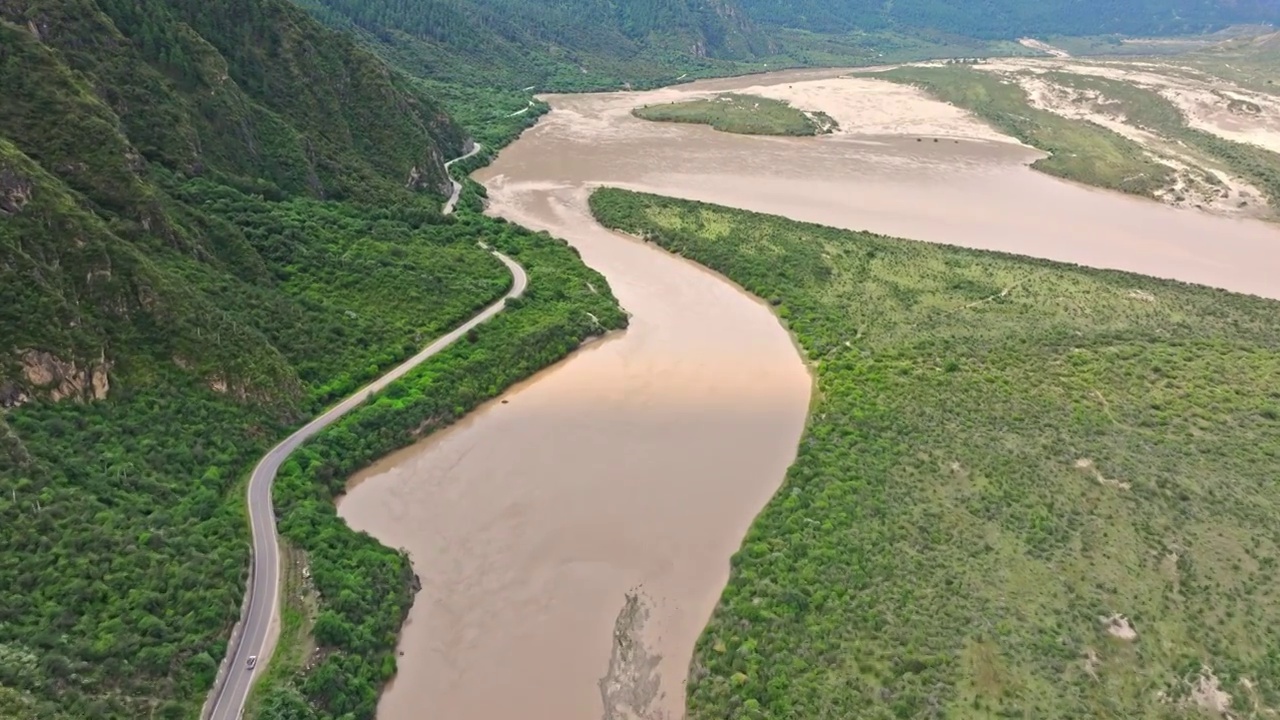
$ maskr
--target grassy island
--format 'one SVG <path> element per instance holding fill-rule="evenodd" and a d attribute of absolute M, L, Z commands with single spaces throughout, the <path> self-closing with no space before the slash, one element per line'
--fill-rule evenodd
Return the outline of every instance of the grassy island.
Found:
<path fill-rule="evenodd" d="M 637 117 L 650 121 L 705 124 L 719 131 L 743 134 L 793 136 L 812 136 L 834 132 L 838 127 L 837 122 L 824 113 L 803 111 L 784 101 L 755 96 L 729 93 L 712 98 L 636 108 L 632 113 Z"/>
<path fill-rule="evenodd" d="M 770 303 L 799 341 L 818 375 L 810 421 L 785 483 L 756 520 L 732 562 L 732 576 L 696 649 L 687 682 L 690 718 L 912 718 L 1089 717 L 1178 718 L 1280 707 L 1280 586 L 1277 582 L 1280 436 L 1280 304 L 1258 298 L 1129 274 L 852 232 L 698 203 L 603 188 L 590 199 L 598 220 L 716 269 Z"/>

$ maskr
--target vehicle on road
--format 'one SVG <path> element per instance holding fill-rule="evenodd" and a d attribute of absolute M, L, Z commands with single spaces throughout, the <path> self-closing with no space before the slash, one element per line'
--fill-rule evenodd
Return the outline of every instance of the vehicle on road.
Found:
<path fill-rule="evenodd" d="M 252 656 L 249 656 L 247 660 L 247 669 L 253 669 L 256 664 L 256 655 Z"/>

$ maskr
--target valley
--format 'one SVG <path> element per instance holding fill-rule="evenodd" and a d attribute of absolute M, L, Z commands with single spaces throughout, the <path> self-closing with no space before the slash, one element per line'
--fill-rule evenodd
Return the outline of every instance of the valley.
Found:
<path fill-rule="evenodd" d="M 829 717 L 798 698 L 828 697 L 802 682 L 792 694 L 763 672 L 769 663 L 801 662 L 816 673 L 822 656 L 792 661 L 785 640 L 766 656 L 735 649 L 727 667 L 716 660 L 732 643 L 713 628 L 756 615 L 719 605 L 731 565 L 740 531 L 764 508 L 747 538 L 790 537 L 761 523 L 795 524 L 778 467 L 791 464 L 798 428 L 807 401 L 813 414 L 851 389 L 823 386 L 826 363 L 892 329 L 888 320 L 872 321 L 879 309 L 926 314 L 902 323 L 945 337 L 973 324 L 971 315 L 1010 285 L 1009 297 L 1036 277 L 1083 303 L 1052 312 L 1123 319 L 1182 287 L 1124 275 L 1054 277 L 1067 268 L 949 249 L 937 251 L 939 295 L 910 302 L 901 295 L 924 279 L 886 280 L 878 290 L 859 284 L 839 301 L 869 314 L 815 348 L 804 340 L 817 326 L 787 300 L 812 281 L 815 294 L 834 280 L 805 279 L 822 251 L 791 243 L 814 228 L 646 196 L 644 214 L 596 212 L 609 223 L 728 274 L 769 303 L 799 337 L 819 378 L 814 397 L 782 329 L 739 293 L 629 237 L 598 228 L 587 201 L 600 185 L 692 199 L 842 227 L 1192 282 L 1279 299 L 1278 228 L 1068 183 L 1030 168 L 1044 154 L 916 88 L 836 70 L 802 70 L 702 82 L 644 92 L 542 96 L 552 111 L 474 177 L 486 186 L 490 213 L 566 238 L 607 278 L 632 316 L 627 333 L 581 352 L 448 431 L 360 472 L 338 511 L 354 526 L 407 551 L 438 585 L 425 585 L 402 636 L 404 677 L 387 688 L 378 717 L 407 719 L 416 713 L 595 718 L 602 702 L 607 717 L 680 717 L 685 711 L 684 680 L 713 670 L 689 700 L 692 717 L 724 717 L 750 698 L 780 717 L 801 706 L 813 717 Z M 632 109 L 726 93 L 773 97 L 825 111 L 840 122 L 839 133 L 815 138 L 751 137 L 694 125 L 655 123 L 635 117 Z M 957 368 L 980 347 L 1000 348 L 1005 334 L 990 327 L 973 348 L 930 351 L 930 363 Z M 757 260 L 767 292 L 710 249 Z M 676 245 L 662 233 L 684 227 L 705 234 L 704 245 Z M 865 666 L 886 684 L 902 667 L 882 658 Z M 1068 701 L 1042 689 L 1035 706 L 1051 716 Z M 1017 682 L 1042 683 L 1044 669 L 1027 656 Z M 1265 419 L 1240 406 L 1229 411 L 1260 433 Z M 1261 326 L 1269 302 L 1238 297 Z M 944 499 L 913 506 L 899 500 L 904 512 L 941 513 Z M 1084 654 L 1099 627 L 1085 623 L 1074 637 Z M 995 280 L 969 264 L 1014 263 Z M 1063 477 L 1109 487 L 1068 462 Z M 1026 574 L 1066 561 L 1024 557 Z M 1097 645 L 1098 662 L 1137 667 Z M 1247 384 L 1264 384 L 1275 368 L 1255 366 Z M 734 642 L 757 648 L 767 636 L 738 633 Z M 984 711 L 1026 705 L 982 697 Z M 1135 390 L 1097 388 L 1111 404 Z M 1142 332 L 1156 333 L 1164 316 L 1154 309 Z M 1062 443 L 1083 442 L 1087 431 L 1064 429 Z M 491 693 L 495 667 L 512 694 Z M 826 512 L 854 512 L 853 506 L 825 499 Z M 832 695 L 827 713 L 846 705 L 854 695 Z M 1107 336 L 1127 347 L 1127 324 Z M 930 399 L 920 409 L 955 407 L 955 402 Z M 1248 452 L 1256 474 L 1269 455 Z M 1015 501 L 1016 512 L 1043 512 L 1024 501 Z M 1200 308 L 1219 295 L 1200 289 Z M 806 438 L 823 424 L 811 413 Z M 1009 328 L 1031 319 L 1014 310 Z M 753 226 L 775 228 L 756 242 Z"/>
<path fill-rule="evenodd" d="M 452 0 L 420 6 L 382 0 L 13 0 L 0 8 L 0 500 L 0 719 L 249 717 L 265 720 L 359 720 L 434 717 L 626 718 L 913 717 L 1267 717 L 1280 710 L 1273 631 L 1275 426 L 1280 175 L 1279 64 L 1274 7 L 1257 0 L 1222 5 L 996 0 L 982 17 L 927 0 L 891 4 L 692 0 L 604 5 L 583 0 Z M 272 603 L 244 591 L 270 579 L 277 547 L 280 594 Z M 273 446 L 274 488 L 252 465 Z M 233 628 L 251 604 L 247 645 Z"/>

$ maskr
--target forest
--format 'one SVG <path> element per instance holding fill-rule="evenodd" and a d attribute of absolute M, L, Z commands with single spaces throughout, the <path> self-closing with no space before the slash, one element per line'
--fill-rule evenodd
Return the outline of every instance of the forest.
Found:
<path fill-rule="evenodd" d="M 389 0 L 298 0 L 325 23 L 360 37 L 365 46 L 413 74 L 439 82 L 513 90 L 533 85 L 539 91 L 564 92 L 646 88 L 676 80 L 803 66 L 861 66 L 938 57 L 1008 55 L 1028 52 L 1012 41 L 1025 36 L 1090 36 L 1117 44 L 1121 35 L 1179 35 L 1211 32 L 1236 24 L 1280 22 L 1280 8 L 1268 0 L 1173 0 L 1100 0 L 1028 2 L 1024 0 L 987 0 L 979 7 L 936 0 L 900 0 L 889 3 L 862 0 L 636 0 L 620 4 L 580 0 L 552 3 L 536 0 L 452 0 L 418 4 Z"/>
<path fill-rule="evenodd" d="M 1180 718 L 1212 715 L 1219 692 L 1240 709 L 1280 707 L 1280 608 L 1277 579 L 1279 493 L 1273 476 L 1280 452 L 1280 332 L 1275 301 L 1140 276 L 841 230 L 728 208 L 602 188 L 590 200 L 599 221 L 723 273 L 769 303 L 800 344 L 818 376 L 809 423 L 784 484 L 756 520 L 731 564 L 730 580 L 697 645 L 687 681 L 690 718 L 905 718 L 1082 717 Z"/>
<path fill-rule="evenodd" d="M 311 570 L 301 597 L 283 608 L 286 634 L 251 709 L 268 720 L 371 718 L 380 687 L 395 671 L 394 641 L 418 582 L 403 555 L 345 527 L 332 507 L 349 472 L 456 419 L 511 384 L 627 320 L 603 281 L 560 241 L 479 215 L 484 189 L 467 182 L 457 218 L 438 212 L 449 179 L 443 163 L 477 140 L 485 151 L 454 169 L 463 177 L 548 111 L 533 92 L 650 87 L 679 79 L 809 64 L 858 64 L 1003 47 L 1018 33 L 1078 31 L 1091 11 L 1115 32 L 1188 32 L 1275 15 L 1268 3 L 1179 4 L 1171 14 L 1112 13 L 1058 3 L 962 14 L 923 0 L 875 6 L 681 0 L 622 3 L 461 0 L 417 4 L 386 0 L 10 0 L 0 3 L 0 574 L 0 718 L 192 718 L 211 684 L 242 601 L 249 554 L 242 481 L 255 459 L 290 429 L 506 292 L 511 277 L 476 241 L 502 249 L 527 267 L 532 285 L 508 310 L 304 447 L 282 472 L 275 499 L 289 556 Z M 608 191 L 594 201 L 600 216 L 728 273 L 774 304 L 822 366 L 827 392 L 786 491 L 760 518 L 698 652 L 689 699 L 699 717 L 837 717 L 866 704 L 897 716 L 924 716 L 945 704 L 968 716 L 1063 708 L 1124 715 L 1141 692 L 1166 691 L 1179 702 L 1208 681 L 1194 658 L 1211 661 L 1214 681 L 1276 707 L 1276 638 L 1242 629 L 1273 626 L 1274 499 L 1260 469 L 1274 461 L 1278 397 L 1215 391 L 1206 376 L 1276 387 L 1273 305 L 1205 290 L 1002 257 L 952 251 Z M 1118 612 L 1165 644 L 1147 658 L 1098 634 L 1095 616 Z M 1215 151 L 1275 189 L 1275 160 L 1226 144 Z M 737 222 L 737 240 L 714 247 L 695 231 L 706 212 Z M 927 411 L 949 402 L 983 409 L 962 421 Z M 1013 646 L 968 630 L 1012 628 Z M 1070 493 L 1050 493 L 1028 477 L 1059 479 Z M 1002 568 L 1025 569 L 1038 585 L 998 575 Z M 941 603 L 959 588 L 973 591 L 966 605 Z M 1120 591 L 1121 565 L 1143 580 Z M 1137 397 L 1138 378 L 1157 383 L 1158 393 Z M 1070 509 L 1097 506 L 1106 524 Z M 989 324 L 953 322 L 979 312 Z"/>
<path fill-rule="evenodd" d="M 391 0 L 300 0 L 300 4 L 327 24 L 364 39 L 366 46 L 414 75 L 439 82 L 514 90 L 531 85 L 543 90 L 579 91 L 651 86 L 689 72 L 728 73 L 741 62 L 772 54 L 773 42 L 732 5 L 715 0 L 640 1 L 623 3 L 602 3 L 585 0 L 551 3 L 534 0 L 452 0 L 422 4 L 408 4 Z"/>
<path fill-rule="evenodd" d="M 442 161 L 463 151 L 466 134 L 426 84 L 401 73 L 285 1 L 251 0 L 212 4 L 171 0 L 19 0 L 0 9 L 0 324 L 0 696 L 0 718 L 189 718 L 204 700 L 240 609 L 249 555 L 242 480 L 257 457 L 298 423 L 393 365 L 507 291 L 511 275 L 476 242 L 483 240 L 528 259 L 533 286 L 496 330 L 478 330 L 466 354 L 441 357 L 436 374 L 452 373 L 447 392 L 422 375 L 388 393 L 400 404 L 363 419 L 388 425 L 361 449 L 373 453 L 410 439 L 400 427 L 420 424 L 427 407 L 404 401 L 415 393 L 456 416 L 506 383 L 560 357 L 585 337 L 626 322 L 603 281 L 560 242 L 476 215 L 478 190 L 468 187 L 465 219 L 441 217 L 440 206 L 449 181 Z M 320 581 L 327 549 L 363 545 L 368 551 L 342 560 L 341 571 L 363 579 L 404 561 L 335 521 L 330 504 L 322 537 L 299 528 L 290 535 L 316 555 Z M 358 642 L 322 631 L 334 651 L 325 678 L 376 694 L 362 663 L 385 661 L 386 633 Z M 516 117 L 479 103 L 465 118 L 496 149 L 537 118 L 540 108 Z M 383 595 L 355 607 L 334 591 L 334 609 L 381 623 L 404 612 L 409 585 L 398 575 Z M 329 486 L 319 483 L 285 503 L 332 497 Z M 352 700 L 333 700 L 333 707 L 366 708 Z M 585 281 L 599 292 L 582 298 Z"/>
<path fill-rule="evenodd" d="M 266 720 L 373 718 L 381 686 L 394 675 L 396 639 L 413 599 L 414 576 L 407 557 L 362 533 L 352 533 L 337 515 L 332 500 L 343 492 L 348 477 L 369 463 L 454 422 L 513 383 L 568 355 L 588 338 L 625 326 L 626 318 L 599 275 L 582 264 L 574 250 L 550 236 L 472 214 L 459 223 L 527 268 L 531 286 L 521 298 L 507 301 L 508 309 L 307 444 L 283 466 L 274 491 L 281 535 L 308 560 L 311 588 L 319 599 L 314 609 L 298 604 L 285 610 L 294 612 L 303 630 L 282 644 L 267 687 L 260 687 L 256 717 Z"/>
<path fill-rule="evenodd" d="M 747 15 L 759 24 L 796 28 L 825 33 L 922 30 L 987 39 L 1053 35 L 1084 36 L 1114 34 L 1145 36 L 1189 34 L 1213 31 L 1232 24 L 1273 23 L 1280 19 L 1280 8 L 1266 0 L 1241 0 L 1237 2 L 1218 2 L 1211 0 L 1050 0 L 985 0 L 980 3 L 959 3 L 942 0 L 897 0 L 891 3 L 868 0 L 738 0 Z"/>

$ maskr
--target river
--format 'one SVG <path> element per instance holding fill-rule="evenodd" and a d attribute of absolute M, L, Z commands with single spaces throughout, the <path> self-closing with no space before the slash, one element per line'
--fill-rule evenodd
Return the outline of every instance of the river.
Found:
<path fill-rule="evenodd" d="M 805 71 L 697 83 L 649 92 L 549 97 L 554 110 L 476 177 L 490 189 L 492 213 L 570 240 L 588 264 L 604 274 L 633 320 L 627 332 L 589 346 L 448 429 L 380 461 L 356 477 L 339 510 L 352 526 L 410 553 L 423 585 L 401 639 L 400 673 L 378 706 L 382 720 L 520 717 L 529 720 L 681 717 L 684 678 L 692 648 L 728 576 L 728 562 L 753 518 L 781 482 L 802 431 L 812 382 L 793 344 L 766 307 L 710 272 L 595 225 L 585 206 L 591 187 L 606 184 L 702 200 L 850 228 L 1122 269 L 1280 298 L 1280 234 L 1274 226 L 1172 208 L 1052 179 L 1026 168 L 1039 152 L 1000 137 L 957 111 L 907 89 L 871 81 L 832 81 L 833 71 Z M 630 108 L 720 90 L 745 88 L 820 100 L 847 132 L 821 138 L 765 138 L 728 135 L 700 126 L 652 124 L 631 117 Z M 610 669 L 615 621 L 633 589 L 647 608 L 648 623 L 628 638 L 656 658 L 656 680 L 639 671 L 598 684 Z"/>

